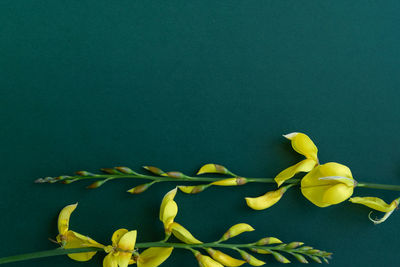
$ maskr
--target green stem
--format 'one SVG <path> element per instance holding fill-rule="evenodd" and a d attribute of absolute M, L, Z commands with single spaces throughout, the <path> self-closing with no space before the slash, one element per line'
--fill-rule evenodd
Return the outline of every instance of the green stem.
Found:
<path fill-rule="evenodd" d="M 140 179 L 151 180 L 154 182 L 213 182 L 223 180 L 228 178 L 224 177 L 193 177 L 185 175 L 183 177 L 177 178 L 170 177 L 164 176 L 157 176 L 138 174 L 98 174 L 90 176 L 68 176 L 67 180 L 88 180 L 92 179 L 103 180 L 107 179 L 111 180 L 120 179 Z M 379 189 L 383 190 L 400 191 L 400 185 L 377 184 L 373 183 L 367 183 L 359 182 L 356 187 Z M 241 177 L 246 179 L 247 183 L 269 183 L 276 184 L 274 178 L 253 178 Z M 284 182 L 287 184 L 298 184 L 302 179 L 290 179 Z M 239 177 L 241 176 L 231 175 L 235 177 Z"/>
<path fill-rule="evenodd" d="M 185 249 L 193 251 L 193 249 L 218 248 L 236 249 L 241 248 L 253 248 L 288 252 L 296 251 L 293 249 L 286 249 L 279 246 L 275 247 L 271 246 L 259 246 L 254 243 L 244 244 L 230 244 L 214 242 L 209 243 L 195 244 L 173 243 L 166 243 L 162 241 L 160 242 L 152 242 L 136 243 L 135 247 L 138 248 L 161 247 L 173 247 L 177 249 Z M 99 251 L 105 251 L 101 248 L 89 247 L 91 248 L 85 248 L 67 249 L 59 248 L 51 250 L 42 251 L 12 256 L 0 258 L 0 264 L 3 264 L 28 260 L 47 257 L 64 255 L 68 254 Z"/>

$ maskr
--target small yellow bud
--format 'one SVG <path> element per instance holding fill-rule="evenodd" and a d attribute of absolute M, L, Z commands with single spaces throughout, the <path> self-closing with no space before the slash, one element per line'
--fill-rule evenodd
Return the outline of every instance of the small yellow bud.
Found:
<path fill-rule="evenodd" d="M 281 198 L 288 188 L 289 188 L 294 185 L 292 184 L 287 186 L 279 188 L 278 190 L 268 192 L 260 197 L 252 198 L 249 197 L 245 198 L 247 205 L 251 208 L 255 210 L 261 210 L 266 209 L 272 206 L 278 202 Z"/>
<path fill-rule="evenodd" d="M 250 264 L 250 265 L 255 266 L 260 266 L 266 264 L 266 263 L 260 260 L 259 260 L 253 256 L 246 252 L 242 250 L 238 250 L 244 260 Z"/>
<path fill-rule="evenodd" d="M 153 166 L 143 166 L 143 168 L 152 173 L 160 176 L 167 176 L 165 172 L 158 168 Z"/>
<path fill-rule="evenodd" d="M 243 185 L 247 183 L 247 179 L 243 177 L 239 177 L 235 178 L 230 178 L 221 180 L 214 182 L 210 183 L 213 185 L 224 186 L 232 186 Z"/>
<path fill-rule="evenodd" d="M 133 170 L 127 167 L 119 166 L 121 167 L 116 167 L 114 168 L 121 172 L 125 174 L 136 174 Z"/>
<path fill-rule="evenodd" d="M 203 255 L 200 252 L 196 251 L 195 254 L 196 259 L 198 260 L 199 264 L 200 267 L 224 267 L 223 265 L 216 261 L 211 258 L 211 257 Z"/>
<path fill-rule="evenodd" d="M 223 241 L 228 240 L 226 239 L 232 238 L 244 232 L 248 232 L 256 230 L 253 227 L 248 224 L 244 223 L 240 223 L 238 224 L 237 224 L 228 229 L 228 231 L 224 234 L 220 240 Z"/>
<path fill-rule="evenodd" d="M 128 190 L 127 191 L 128 193 L 135 194 L 139 194 L 145 191 L 151 186 L 155 183 L 153 182 L 149 182 L 151 183 L 142 184 Z"/>
<path fill-rule="evenodd" d="M 221 263 L 222 265 L 230 267 L 235 267 L 243 265 L 245 262 L 246 261 L 239 260 L 232 257 L 218 250 L 215 250 L 211 248 L 208 248 L 207 251 L 212 258 L 217 261 Z"/>
<path fill-rule="evenodd" d="M 183 173 L 175 171 L 170 171 L 172 172 L 167 172 L 166 175 L 167 176 L 171 178 L 177 178 L 177 179 L 185 177 L 185 175 Z"/>
<path fill-rule="evenodd" d="M 175 222 L 173 222 L 170 226 L 171 231 L 174 236 L 183 242 L 187 244 L 201 244 L 204 242 L 202 242 L 197 239 L 185 228 L 179 224 Z"/>
<path fill-rule="evenodd" d="M 304 244 L 303 242 L 292 242 L 288 244 L 285 246 L 285 249 L 293 249 L 298 247 Z"/>
<path fill-rule="evenodd" d="M 212 173 L 227 174 L 229 173 L 228 169 L 221 165 L 215 164 L 207 164 L 203 166 L 202 166 L 198 172 L 197 175 L 208 173 Z"/>
<path fill-rule="evenodd" d="M 282 243 L 282 241 L 274 237 L 265 237 L 267 238 L 260 239 L 260 240 L 256 242 L 256 244 L 261 246 L 263 245 L 278 244 Z"/>
<path fill-rule="evenodd" d="M 205 185 L 189 186 L 178 186 L 179 189 L 183 192 L 187 194 L 196 194 L 201 192 L 208 188 L 211 185 L 209 184 L 203 184 Z"/>
<path fill-rule="evenodd" d="M 253 248 L 250 249 L 250 250 L 259 254 L 271 254 L 271 251 L 263 249 Z"/>
<path fill-rule="evenodd" d="M 278 261 L 282 263 L 286 263 L 284 264 L 290 263 L 290 261 L 282 255 L 281 254 L 276 252 L 272 252 L 272 254 L 275 258 Z"/>

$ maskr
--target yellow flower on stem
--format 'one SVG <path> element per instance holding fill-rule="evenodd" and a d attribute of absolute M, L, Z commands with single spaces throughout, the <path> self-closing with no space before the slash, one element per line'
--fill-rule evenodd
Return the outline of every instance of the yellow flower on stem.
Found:
<path fill-rule="evenodd" d="M 56 238 L 57 241 L 64 249 L 81 248 L 95 247 L 102 248 L 105 246 L 88 237 L 80 234 L 69 229 L 69 223 L 70 217 L 72 213 L 77 207 L 77 203 L 75 204 L 69 205 L 63 208 L 60 213 L 58 219 L 58 229 L 59 233 Z M 78 261 L 88 261 L 96 254 L 96 250 L 92 252 L 88 252 L 68 254 L 71 259 Z"/>
<path fill-rule="evenodd" d="M 120 229 L 115 231 L 112 237 L 112 246 L 108 246 L 104 249 L 108 254 L 103 261 L 103 267 L 127 267 L 130 262 L 133 253 L 137 235 L 137 230 L 129 231 L 125 229 Z"/>
<path fill-rule="evenodd" d="M 295 185 L 294 184 L 290 184 L 290 185 L 285 186 L 278 189 L 274 191 L 270 191 L 263 195 L 258 197 L 253 198 L 247 197 L 245 198 L 247 205 L 251 208 L 255 210 L 263 210 L 268 208 L 272 206 L 278 202 L 282 197 L 285 192 L 291 187 Z"/>
<path fill-rule="evenodd" d="M 356 182 L 353 178 L 350 170 L 348 167 L 338 163 L 330 162 L 316 167 L 301 179 L 301 192 L 306 198 L 314 204 L 320 207 L 327 207 L 344 201 L 350 197 L 353 193 L 354 187 L 356 186 Z"/>
<path fill-rule="evenodd" d="M 381 212 L 385 212 L 385 215 L 380 219 L 376 220 L 371 218 L 371 216 L 372 210 L 369 215 L 369 219 L 375 224 L 379 224 L 385 221 L 394 211 L 394 210 L 398 208 L 399 204 L 400 198 L 398 198 L 394 200 L 389 204 L 388 204 L 383 200 L 379 198 L 375 197 L 354 197 L 349 200 L 353 203 L 364 205 L 373 209 Z"/>
<path fill-rule="evenodd" d="M 293 132 L 289 134 L 284 135 L 284 137 L 290 140 L 293 148 L 295 151 L 305 156 L 306 159 L 284 170 L 278 174 L 275 178 L 275 180 L 279 187 L 281 185 L 287 180 L 291 179 L 295 175 L 300 172 L 308 172 L 312 170 L 315 166 L 319 164 L 319 161 L 317 156 L 318 150 L 316 146 L 312 140 L 306 135 L 302 133 Z"/>
<path fill-rule="evenodd" d="M 185 228 L 178 223 L 173 221 L 178 213 L 178 207 L 174 199 L 177 192 L 177 187 L 167 193 L 164 197 L 161 204 L 159 217 L 161 222 L 163 222 L 166 236 L 167 240 L 172 233 L 176 238 L 188 244 L 198 244 L 203 243 L 197 239 Z"/>

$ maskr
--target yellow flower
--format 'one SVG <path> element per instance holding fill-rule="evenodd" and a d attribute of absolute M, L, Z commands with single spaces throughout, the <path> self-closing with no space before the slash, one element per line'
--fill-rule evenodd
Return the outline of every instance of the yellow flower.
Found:
<path fill-rule="evenodd" d="M 349 198 L 353 194 L 353 190 L 356 184 L 355 180 L 353 179 L 351 171 L 348 167 L 338 163 L 330 162 L 316 167 L 301 179 L 301 190 L 303 195 L 314 204 L 320 207 L 325 207 L 342 202 Z"/>
<path fill-rule="evenodd" d="M 247 263 L 245 261 L 236 259 L 218 250 L 215 250 L 211 248 L 206 248 L 207 251 L 212 258 L 225 266 L 231 267 L 235 267 L 243 265 L 245 263 Z"/>
<path fill-rule="evenodd" d="M 172 253 L 173 247 L 151 247 L 142 252 L 137 259 L 137 266 L 140 267 L 156 267 L 162 264 L 170 255 Z"/>
<path fill-rule="evenodd" d="M 70 217 L 72 213 L 77 207 L 77 203 L 75 204 L 69 205 L 63 208 L 60 213 L 58 219 L 58 229 L 59 233 L 56 238 L 57 242 L 65 249 L 80 248 L 96 247 L 100 248 L 104 248 L 104 246 L 90 238 L 86 236 L 80 234 L 69 229 L 69 223 Z M 96 253 L 96 251 L 92 251 L 94 252 L 90 252 L 67 254 L 72 259 L 78 261 L 87 261 L 91 259 Z"/>
<path fill-rule="evenodd" d="M 296 174 L 300 172 L 308 172 L 312 170 L 315 166 L 319 164 L 318 158 L 317 156 L 318 150 L 316 146 L 313 142 L 306 134 L 294 132 L 283 136 L 290 140 L 293 148 L 295 151 L 305 156 L 306 159 L 284 170 L 278 174 L 275 178 L 275 180 L 278 185 L 278 187 L 282 184 L 287 180 L 291 178 Z"/>
<path fill-rule="evenodd" d="M 381 219 L 377 220 L 372 219 L 370 215 L 371 215 L 372 211 L 369 215 L 369 219 L 376 224 L 378 224 L 384 222 L 393 212 L 399 205 L 400 198 L 398 198 L 394 200 L 389 204 L 388 204 L 384 201 L 382 199 L 375 197 L 353 197 L 355 198 L 350 198 L 351 203 L 361 204 L 381 212 L 385 212 L 385 214 Z"/>
<path fill-rule="evenodd" d="M 203 243 L 197 239 L 185 228 L 178 223 L 174 221 L 178 211 L 178 207 L 174 199 L 177 192 L 177 187 L 167 193 L 164 197 L 161 204 L 159 217 L 162 223 L 163 222 L 166 235 L 168 238 L 172 234 L 177 238 L 182 241 L 188 244 L 198 244 Z"/>
<path fill-rule="evenodd" d="M 103 267 L 127 267 L 131 259 L 134 248 L 136 242 L 137 232 L 136 230 L 132 231 L 129 231 L 125 229 L 120 229 L 115 231 L 112 237 L 112 246 L 108 246 L 104 249 L 108 254 L 103 261 Z"/>

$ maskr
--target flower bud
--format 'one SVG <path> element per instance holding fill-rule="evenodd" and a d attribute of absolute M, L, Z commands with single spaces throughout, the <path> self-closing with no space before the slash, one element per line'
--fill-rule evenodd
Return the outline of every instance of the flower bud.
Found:
<path fill-rule="evenodd" d="M 238 177 L 234 178 L 230 178 L 221 180 L 214 182 L 210 183 L 213 185 L 224 186 L 232 186 L 243 185 L 247 183 L 247 179 L 243 177 Z"/>
<path fill-rule="evenodd" d="M 127 191 L 128 193 L 135 194 L 139 194 L 145 191 L 154 184 L 154 180 L 153 182 L 142 184 L 128 190 Z"/>
<path fill-rule="evenodd" d="M 138 174 L 131 169 L 127 167 L 119 166 L 121 167 L 115 167 L 115 169 L 122 173 L 127 174 Z"/>
<path fill-rule="evenodd" d="M 268 237 L 261 239 L 255 243 L 257 244 L 255 245 L 261 245 L 259 246 L 274 244 L 278 244 L 282 243 L 282 241 L 274 237 Z"/>
<path fill-rule="evenodd" d="M 207 251 L 212 258 L 220 263 L 225 266 L 231 267 L 235 267 L 243 265 L 245 262 L 246 261 L 239 260 L 232 257 L 218 250 L 215 250 L 211 248 L 206 248 Z"/>
<path fill-rule="evenodd" d="M 253 227 L 248 224 L 244 223 L 240 223 L 238 224 L 237 224 L 228 229 L 228 231 L 224 234 L 220 240 L 223 241 L 228 240 L 226 239 L 232 238 L 244 232 L 248 232 L 256 230 Z"/>
<path fill-rule="evenodd" d="M 201 244 L 204 243 L 200 241 L 194 237 L 193 236 L 188 230 L 179 224 L 175 222 L 173 222 L 170 227 L 171 230 L 173 235 L 177 238 L 183 242 L 187 244 Z"/>
<path fill-rule="evenodd" d="M 300 262 L 304 264 L 310 263 L 306 260 L 306 258 L 300 254 L 294 253 L 292 253 L 292 257 L 293 256 Z"/>
<path fill-rule="evenodd" d="M 94 176 L 94 174 L 87 171 L 78 171 L 74 173 L 78 174 L 76 175 L 83 176 Z"/>
<path fill-rule="evenodd" d="M 170 171 L 172 172 L 167 172 L 166 175 L 167 176 L 171 178 L 176 178 L 178 179 L 183 178 L 186 176 L 183 173 L 175 171 Z"/>
<path fill-rule="evenodd" d="M 105 173 L 108 174 L 120 174 L 122 173 L 117 170 L 113 168 L 101 168 L 100 170 Z"/>
<path fill-rule="evenodd" d="M 143 253 L 140 253 L 136 261 L 137 261 L 137 266 L 140 267 L 155 267 L 160 265 L 171 255 L 173 248 L 174 247 L 151 247 L 141 252 Z"/>
<path fill-rule="evenodd" d="M 288 244 L 284 247 L 287 249 L 293 249 L 298 247 L 304 244 L 303 242 L 292 242 Z"/>
<path fill-rule="evenodd" d="M 283 263 L 290 263 L 290 261 L 282 255 L 280 253 L 273 251 L 272 250 L 272 254 L 277 261 Z"/>
<path fill-rule="evenodd" d="M 143 166 L 143 168 L 152 173 L 160 176 L 166 176 L 165 172 L 158 168 L 153 166 Z"/>
<path fill-rule="evenodd" d="M 202 166 L 198 172 L 197 171 L 197 175 L 208 173 L 229 174 L 229 170 L 223 166 L 222 165 L 214 164 L 207 164 L 203 166 Z"/>
<path fill-rule="evenodd" d="M 271 251 L 270 250 L 262 249 L 254 248 L 250 248 L 250 250 L 259 254 L 271 254 Z"/>
<path fill-rule="evenodd" d="M 99 187 L 105 183 L 106 182 L 106 178 L 105 180 L 100 180 L 93 183 L 86 187 L 89 189 L 94 189 Z"/>
<path fill-rule="evenodd" d="M 179 189 L 183 192 L 187 194 L 196 194 L 201 192 L 208 188 L 211 185 L 209 184 L 203 184 L 205 185 L 189 186 L 178 186 Z"/>
<path fill-rule="evenodd" d="M 224 267 L 223 265 L 209 257 L 209 256 L 202 255 L 200 252 L 196 251 L 194 253 L 197 260 L 198 260 L 199 264 L 200 267 Z"/>
<path fill-rule="evenodd" d="M 265 264 L 266 263 L 260 260 L 259 260 L 253 256 L 246 252 L 242 250 L 238 250 L 238 251 L 241 255 L 243 259 L 251 265 L 254 266 L 260 266 Z"/>

